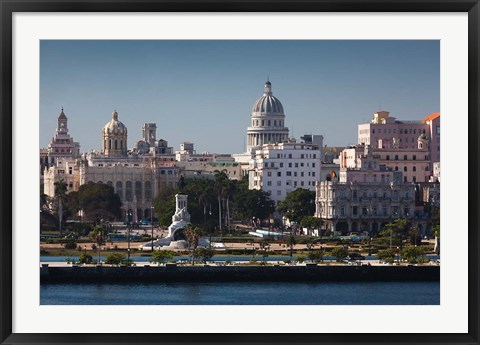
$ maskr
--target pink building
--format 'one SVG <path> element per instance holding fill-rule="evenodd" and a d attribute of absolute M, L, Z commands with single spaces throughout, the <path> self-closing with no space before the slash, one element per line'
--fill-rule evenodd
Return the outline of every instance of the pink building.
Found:
<path fill-rule="evenodd" d="M 424 118 L 419 121 L 400 121 L 393 117 L 389 116 L 389 112 L 385 111 L 378 111 L 373 117 L 371 123 L 358 125 L 358 143 L 371 146 L 374 152 L 379 155 L 382 163 L 395 170 L 403 170 L 405 182 L 424 182 L 429 180 L 429 177 L 433 175 L 433 163 L 440 161 L 440 112 L 433 113 Z"/>
<path fill-rule="evenodd" d="M 421 120 L 429 126 L 430 148 L 431 162 L 440 162 L 440 113 L 436 112 L 431 114 L 423 119 Z"/>

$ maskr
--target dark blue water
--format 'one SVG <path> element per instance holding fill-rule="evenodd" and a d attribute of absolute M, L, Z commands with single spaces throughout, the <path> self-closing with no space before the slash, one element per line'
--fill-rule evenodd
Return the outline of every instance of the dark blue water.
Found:
<path fill-rule="evenodd" d="M 350 283 L 346 282 L 336 283 L 317 282 L 313 283 L 281 283 L 237 282 L 235 283 L 167 283 L 131 284 L 42 284 L 40 288 L 40 304 L 45 305 L 438 305 L 440 301 L 440 282 L 390 282 Z"/>

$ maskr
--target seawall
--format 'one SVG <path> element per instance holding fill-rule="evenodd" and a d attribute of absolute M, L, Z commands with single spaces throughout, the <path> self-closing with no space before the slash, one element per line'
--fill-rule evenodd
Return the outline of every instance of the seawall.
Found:
<path fill-rule="evenodd" d="M 178 266 L 174 265 L 158 266 L 126 267 L 114 267 L 104 266 L 90 267 L 86 266 L 72 267 L 48 267 L 48 265 L 42 265 L 40 272 L 41 283 L 63 283 L 67 282 L 78 283 L 112 282 L 116 283 L 129 282 L 221 282 L 244 281 L 270 281 L 288 282 L 323 281 L 328 282 L 351 281 L 359 282 L 382 281 L 440 281 L 440 266 L 333 266 L 317 265 L 295 266 Z"/>

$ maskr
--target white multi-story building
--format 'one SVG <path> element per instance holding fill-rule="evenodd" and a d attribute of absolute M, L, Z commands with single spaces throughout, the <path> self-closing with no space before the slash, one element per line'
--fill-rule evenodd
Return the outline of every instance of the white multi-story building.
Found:
<path fill-rule="evenodd" d="M 313 144 L 290 142 L 282 142 L 284 143 L 268 144 L 264 145 L 261 149 L 256 149 L 254 158 L 250 161 L 249 180 L 249 188 L 263 190 L 269 193 L 272 200 L 278 203 L 284 199 L 288 193 L 298 188 L 308 189 L 314 191 L 315 189 L 315 182 L 320 178 L 321 164 L 321 146 Z"/>
<path fill-rule="evenodd" d="M 319 181 L 316 185 L 316 209 L 315 216 L 322 219 L 324 229 L 339 233 L 346 234 L 352 232 L 368 232 L 372 234 L 378 233 L 384 226 L 396 218 L 407 218 L 417 225 L 422 234 L 428 233 L 431 229 L 431 221 L 416 206 L 416 184 L 403 182 L 402 172 L 393 170 L 381 163 L 380 157 L 367 145 L 362 153 L 355 151 L 355 156 L 349 165 L 343 164 L 340 170 L 340 178 L 329 181 Z"/>

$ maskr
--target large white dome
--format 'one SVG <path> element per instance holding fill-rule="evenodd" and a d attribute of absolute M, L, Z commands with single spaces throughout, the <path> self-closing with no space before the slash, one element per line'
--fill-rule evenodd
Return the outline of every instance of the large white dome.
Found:
<path fill-rule="evenodd" d="M 254 104 L 252 110 L 252 115 L 284 115 L 283 107 L 279 99 L 272 95 L 271 86 L 271 82 L 267 81 L 264 87 L 264 93 Z"/>

